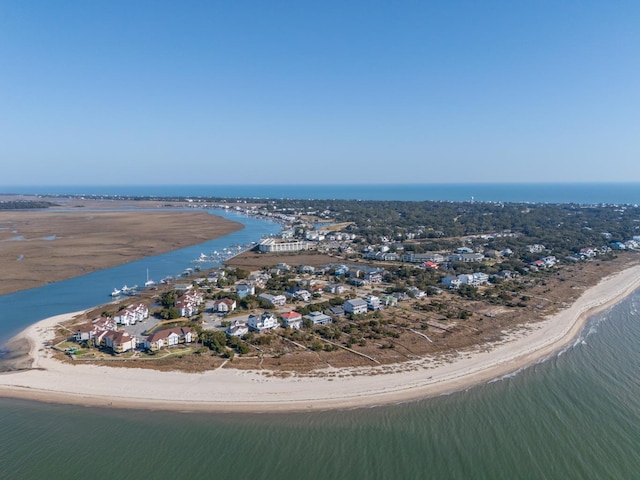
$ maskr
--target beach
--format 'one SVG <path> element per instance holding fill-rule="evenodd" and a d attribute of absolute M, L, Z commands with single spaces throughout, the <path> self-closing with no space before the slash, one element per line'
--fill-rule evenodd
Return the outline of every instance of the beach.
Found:
<path fill-rule="evenodd" d="M 0 396 L 79 405 L 186 411 L 232 411 L 239 412 L 306 411 L 363 407 L 410 401 L 454 392 L 507 375 L 547 358 L 574 342 L 589 317 L 614 305 L 640 287 L 640 266 L 633 266 L 606 278 L 587 290 L 570 306 L 552 316 L 509 332 L 502 341 L 436 358 L 426 358 L 394 365 L 340 369 L 328 368 L 308 374 L 294 374 L 284 377 L 265 370 L 252 371 L 221 368 L 201 373 L 165 372 L 143 369 L 70 364 L 53 359 L 45 343 L 52 338 L 55 326 L 74 317 L 78 312 L 51 317 L 28 327 L 15 340 L 28 340 L 30 347 L 31 369 L 0 374 Z"/>

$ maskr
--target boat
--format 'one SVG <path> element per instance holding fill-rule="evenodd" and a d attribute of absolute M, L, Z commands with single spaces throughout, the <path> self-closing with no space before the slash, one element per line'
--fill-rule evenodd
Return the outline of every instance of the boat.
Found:
<path fill-rule="evenodd" d="M 147 279 L 145 283 L 144 284 L 145 287 L 151 287 L 155 285 L 155 283 L 153 280 L 149 279 L 149 271 L 147 268 Z"/>
<path fill-rule="evenodd" d="M 194 260 L 197 262 L 205 262 L 209 261 L 209 257 L 206 254 L 202 253 L 201 253 L 198 259 Z"/>
<path fill-rule="evenodd" d="M 128 287 L 127 285 L 124 285 L 121 289 L 121 293 L 124 295 L 130 295 L 135 294 L 138 288 L 137 284 L 132 287 Z"/>
<path fill-rule="evenodd" d="M 121 294 L 121 290 L 114 288 L 110 295 L 113 297 L 116 297 L 120 295 Z"/>

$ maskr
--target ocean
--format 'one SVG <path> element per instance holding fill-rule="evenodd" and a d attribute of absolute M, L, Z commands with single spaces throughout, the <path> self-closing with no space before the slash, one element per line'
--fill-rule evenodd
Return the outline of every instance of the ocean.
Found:
<path fill-rule="evenodd" d="M 580 337 L 569 348 L 533 366 L 503 378 L 460 392 L 421 401 L 367 408 L 310 413 L 270 414 L 216 414 L 106 409 L 47 404 L 0 398 L 0 479 L 174 479 L 179 478 L 336 479 L 639 479 L 640 471 L 640 290 L 614 307 L 592 318 Z M 19 316 L 9 298 L 3 308 L 5 319 Z M 589 203 L 600 203 L 595 193 L 587 189 L 574 195 L 592 199 Z M 11 331 L 33 321 L 28 318 L 9 323 Z M 616 191 L 601 201 L 607 203 L 636 203 L 632 201 L 615 201 Z M 106 278 L 100 289 L 101 299 L 112 286 Z M 132 268 L 142 279 L 144 262 Z M 126 272 L 119 272 L 112 281 L 120 281 Z M 41 305 L 35 316 L 49 311 Z M 24 305 L 29 305 L 29 294 L 25 294 Z M 57 304 L 53 293 L 50 302 Z"/>
<path fill-rule="evenodd" d="M 71 186 L 0 186 L 0 193 L 34 194 L 47 195 L 111 195 L 134 196 L 175 196 L 206 197 L 252 198 L 332 199 L 423 201 L 427 200 L 440 201 L 524 202 L 540 203 L 625 204 L 640 204 L 640 183 L 597 184 L 585 183 L 556 183 L 544 184 L 522 183 L 520 184 L 432 184 L 336 185 L 124 185 L 102 186 L 95 185 Z"/>
<path fill-rule="evenodd" d="M 52 405 L 0 398 L 0 470 L 2 479 L 173 479 L 180 478 L 296 479 L 537 479 L 640 479 L 640 348 L 640 295 L 636 294 L 591 320 L 580 339 L 564 352 L 513 375 L 462 392 L 417 402 L 355 410 L 286 414 L 216 414 L 115 410 Z"/>

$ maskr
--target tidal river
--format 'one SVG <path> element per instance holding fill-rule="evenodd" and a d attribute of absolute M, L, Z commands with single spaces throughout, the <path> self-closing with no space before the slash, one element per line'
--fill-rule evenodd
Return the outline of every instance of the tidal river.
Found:
<path fill-rule="evenodd" d="M 462 392 L 417 402 L 355 410 L 286 414 L 227 414 L 177 413 L 89 408 L 0 399 L 0 479 L 179 479 L 183 478 L 306 479 L 640 479 L 640 295 L 638 291 L 618 305 L 591 319 L 580 338 L 563 352 L 518 373 Z M 205 247 L 196 246 L 171 260 L 150 259 L 33 290 L 0 297 L 0 335 L 7 338 L 28 324 L 53 314 L 83 309 L 104 302 L 110 290 L 135 278 L 143 282 L 148 267 L 156 278 L 181 271 L 187 261 L 196 257 Z M 256 240 L 270 230 L 259 220 L 241 218 L 248 228 L 217 241 L 217 247 Z"/>

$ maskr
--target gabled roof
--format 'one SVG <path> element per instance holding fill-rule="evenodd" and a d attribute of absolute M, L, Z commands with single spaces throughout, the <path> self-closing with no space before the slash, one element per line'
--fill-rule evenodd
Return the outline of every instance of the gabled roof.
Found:
<path fill-rule="evenodd" d="M 156 332 L 148 337 L 147 340 L 149 343 L 153 343 L 163 339 L 168 338 L 171 334 L 175 334 L 179 336 L 183 336 L 192 331 L 189 327 L 173 327 L 175 328 L 166 329 Z"/>

